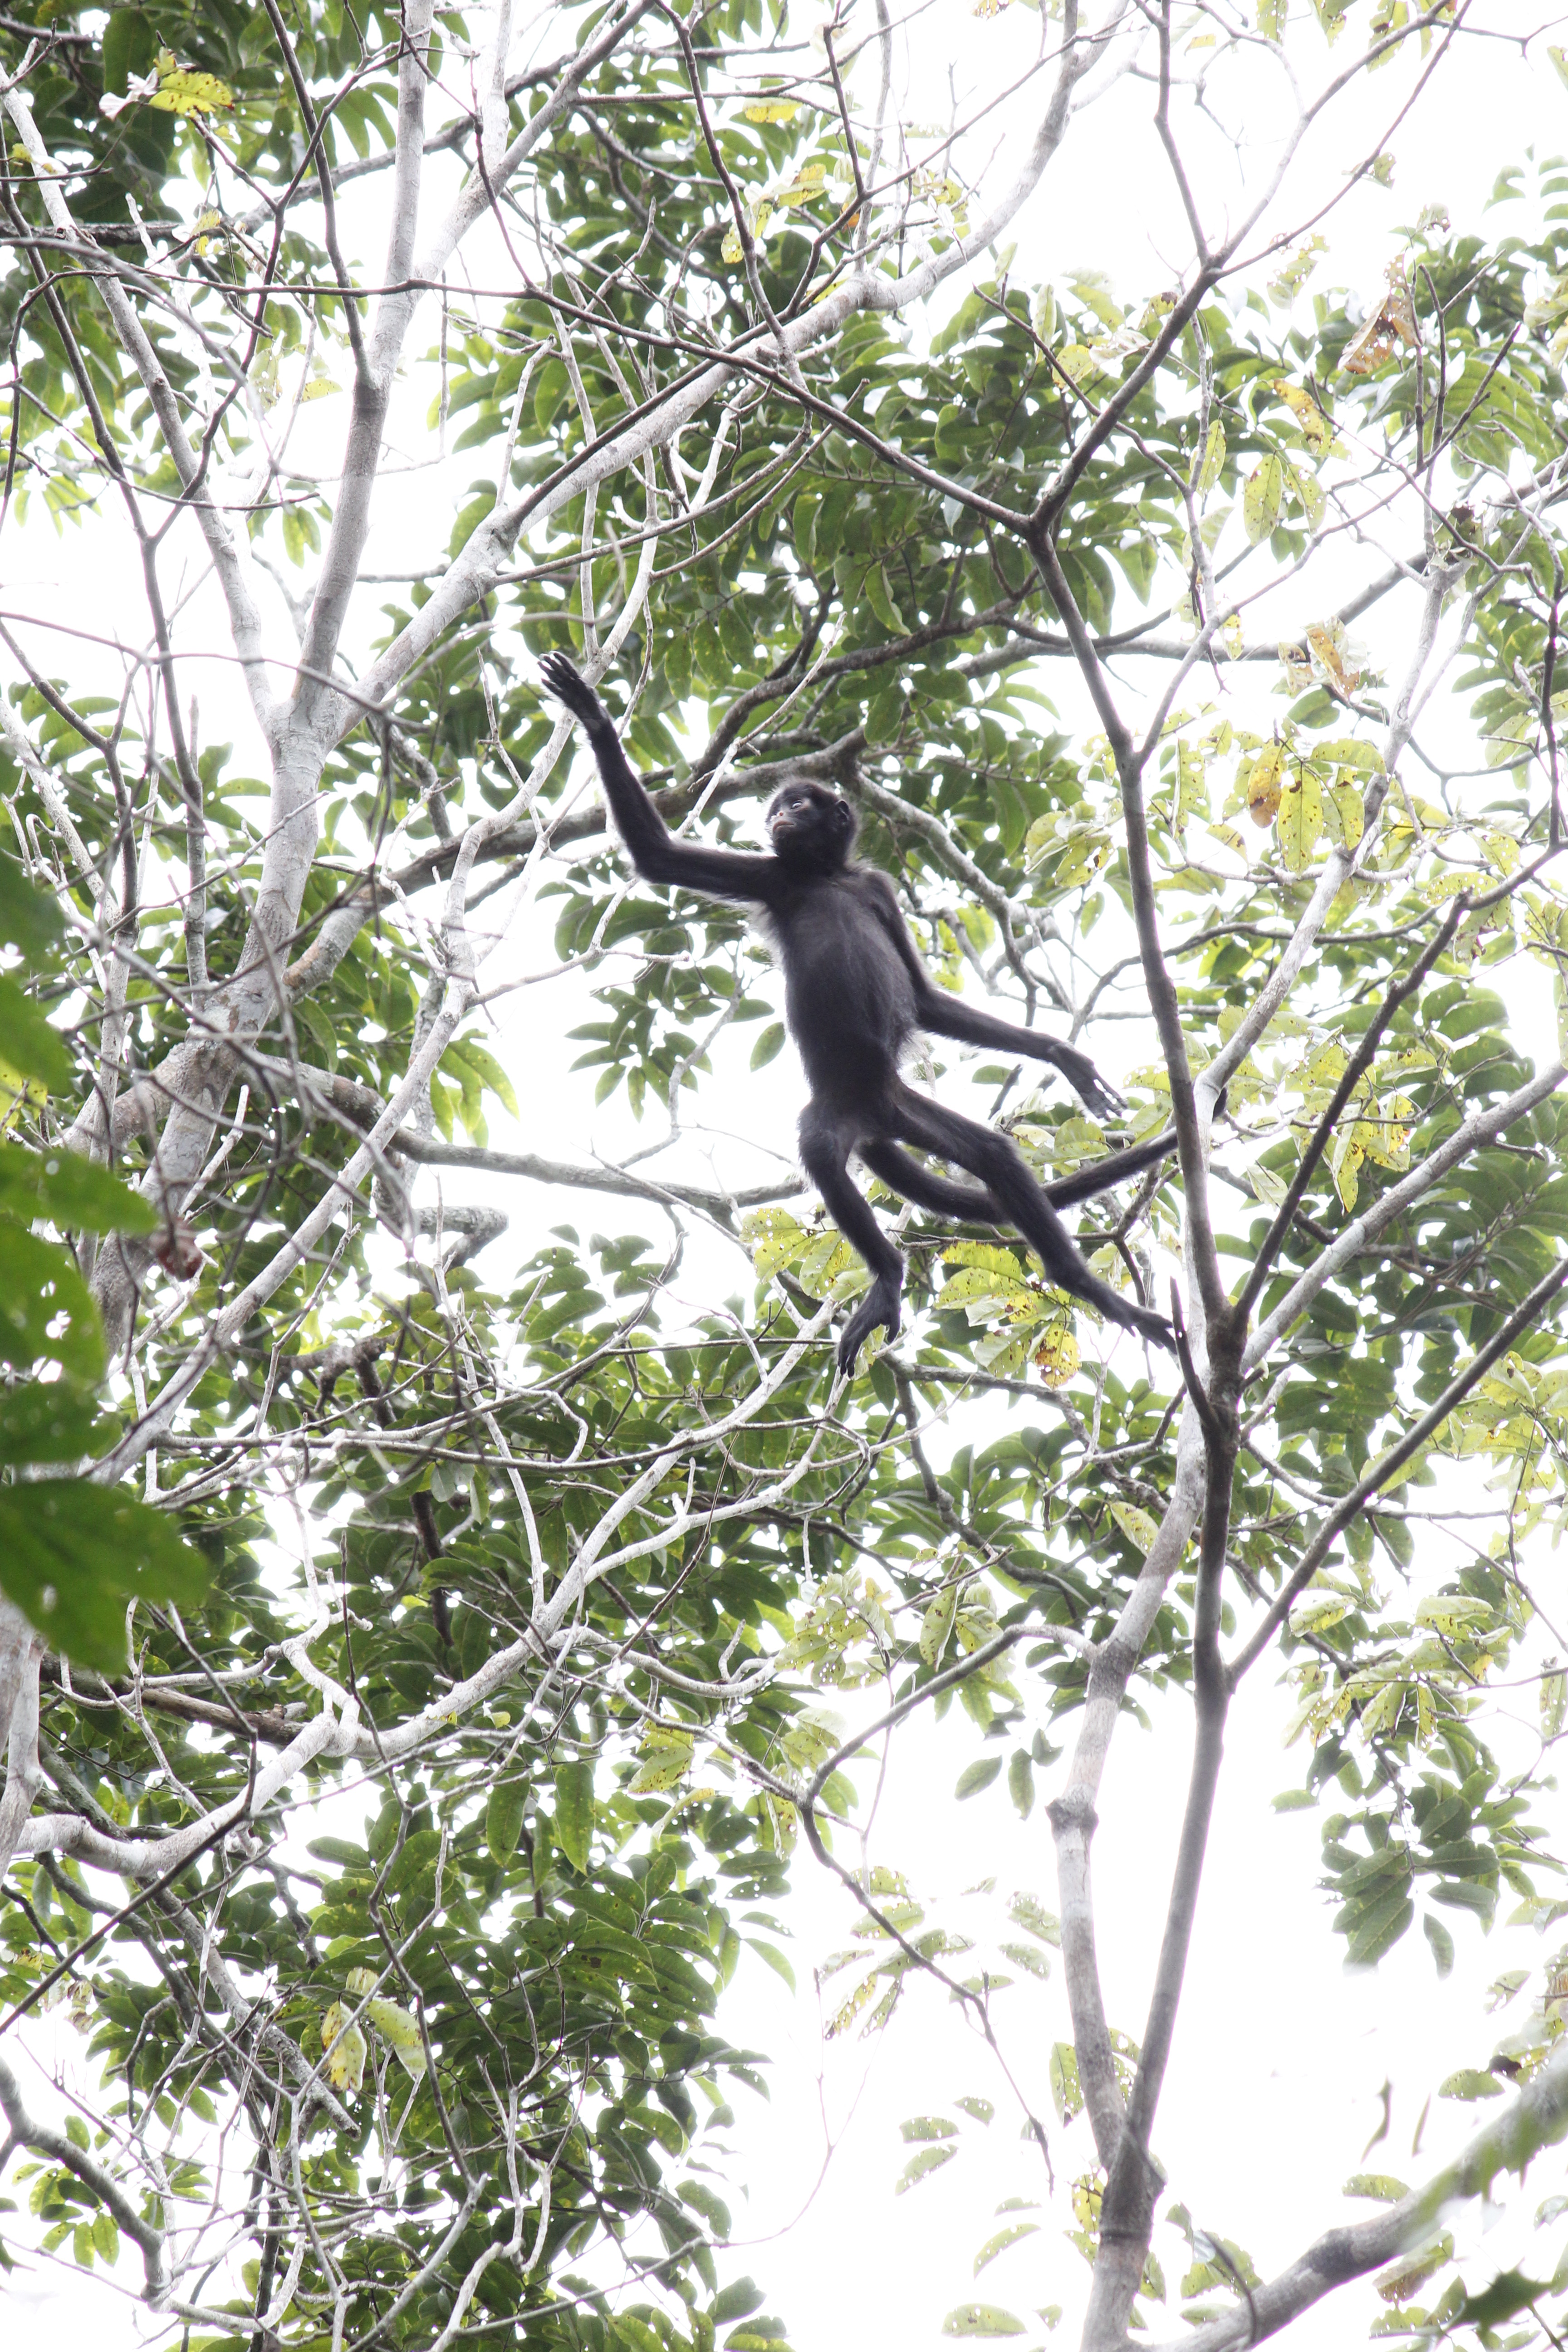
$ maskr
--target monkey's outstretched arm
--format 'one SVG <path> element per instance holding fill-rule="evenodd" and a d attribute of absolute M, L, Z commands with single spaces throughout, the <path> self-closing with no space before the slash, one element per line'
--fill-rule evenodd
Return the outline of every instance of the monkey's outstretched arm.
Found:
<path fill-rule="evenodd" d="M 1124 1099 L 1101 1079 L 1088 1055 L 1045 1034 L 998 1019 L 937 987 L 909 932 L 891 882 L 875 869 L 867 869 L 865 879 L 878 916 L 895 944 L 915 986 L 918 1017 L 923 1029 L 972 1044 L 995 1045 L 1006 1052 L 1051 1064 L 1064 1076 L 1088 1108 L 1101 1117 L 1114 1116 L 1125 1108 Z"/>
<path fill-rule="evenodd" d="M 996 1046 L 1005 1052 L 1053 1065 L 1070 1084 L 1087 1108 L 1101 1117 L 1113 1117 L 1125 1107 L 1124 1099 L 1100 1077 L 1089 1055 L 1045 1033 L 1002 1020 L 927 982 L 930 993 L 922 992 L 919 1015 L 925 1029 L 973 1045 Z"/>
<path fill-rule="evenodd" d="M 772 856 L 738 853 L 676 840 L 626 759 L 610 717 L 600 698 L 563 653 L 546 654 L 541 665 L 545 688 L 578 719 L 587 732 L 610 809 L 637 872 L 649 881 L 683 887 L 711 896 L 766 905 L 772 899 L 780 870 Z"/>

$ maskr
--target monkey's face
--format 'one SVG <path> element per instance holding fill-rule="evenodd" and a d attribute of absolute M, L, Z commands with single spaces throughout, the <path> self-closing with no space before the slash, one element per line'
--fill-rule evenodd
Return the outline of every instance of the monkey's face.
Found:
<path fill-rule="evenodd" d="M 803 873 L 829 873 L 842 867 L 849 856 L 857 828 L 856 815 L 848 802 L 816 782 L 800 779 L 783 785 L 768 806 L 764 822 L 773 850 L 782 863 Z"/>

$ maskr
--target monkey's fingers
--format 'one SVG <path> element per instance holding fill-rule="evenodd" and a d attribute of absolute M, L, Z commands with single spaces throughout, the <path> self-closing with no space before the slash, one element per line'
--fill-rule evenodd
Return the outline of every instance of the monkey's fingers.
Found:
<path fill-rule="evenodd" d="M 573 715 L 587 725 L 604 722 L 605 716 L 603 707 L 595 691 L 581 676 L 574 664 L 564 653 L 554 651 L 544 656 L 541 663 L 541 676 L 546 690 L 563 704 Z"/>
<path fill-rule="evenodd" d="M 1100 1076 L 1092 1061 L 1076 1048 L 1058 1044 L 1051 1058 L 1088 1108 L 1101 1118 L 1114 1115 L 1126 1108 L 1125 1099 Z"/>

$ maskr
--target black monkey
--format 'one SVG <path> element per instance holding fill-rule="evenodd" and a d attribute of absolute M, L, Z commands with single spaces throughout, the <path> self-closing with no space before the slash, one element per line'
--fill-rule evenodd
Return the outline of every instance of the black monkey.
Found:
<path fill-rule="evenodd" d="M 879 1324 L 899 1332 L 903 1261 L 847 1171 L 852 1150 L 884 1182 L 917 1205 L 974 1222 L 1016 1227 L 1041 1259 L 1050 1280 L 1147 1339 L 1173 1349 L 1172 1327 L 1159 1312 L 1124 1299 L 1087 1265 L 1053 1207 L 1089 1198 L 1169 1155 L 1174 1140 L 1168 1133 L 1042 1190 L 1015 1144 L 1002 1133 L 953 1113 L 903 1084 L 899 1065 L 909 1040 L 923 1030 L 1052 1063 L 1092 1109 L 1115 1110 L 1119 1101 L 1078 1049 L 979 1010 L 935 986 L 907 931 L 889 877 L 850 858 L 858 823 L 848 802 L 809 779 L 787 782 L 772 799 L 764 819 L 772 854 L 745 854 L 674 840 L 626 758 L 607 710 L 568 658 L 556 651 L 542 662 L 545 686 L 586 729 L 617 829 L 641 877 L 758 907 L 784 968 L 787 1020 L 812 1090 L 799 1126 L 802 1162 L 840 1230 L 871 1269 L 873 1285 L 843 1331 L 837 1358 L 842 1372 L 852 1370 L 861 1343 Z M 965 1169 L 981 1182 L 969 1186 L 933 1173 L 900 1147 L 910 1144 Z"/>

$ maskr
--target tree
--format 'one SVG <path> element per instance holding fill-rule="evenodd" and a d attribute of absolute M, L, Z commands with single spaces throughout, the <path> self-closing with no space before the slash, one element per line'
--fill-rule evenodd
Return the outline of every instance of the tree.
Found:
<path fill-rule="evenodd" d="M 1005 2058 L 1045 2013 L 924 1922 L 918 1887 L 856 1833 L 869 1787 L 856 1761 L 958 1693 L 979 1742 L 964 1798 L 1001 1778 L 1026 1814 L 1062 1717 L 1074 1744 L 1050 1789 L 1060 1921 L 1022 1901 L 1013 1964 L 1059 1940 L 1071 2030 L 1051 2062 L 1058 2119 L 1025 2117 L 1048 2166 L 1054 2136 L 1086 2116 L 1092 2158 L 1069 2193 L 1091 2284 L 1087 2346 L 1117 2346 L 1163 2293 L 1154 2130 L 1237 1679 L 1268 1660 L 1309 1738 L 1305 1801 L 1350 1958 L 1371 1965 L 1420 1914 L 1440 1979 L 1455 1911 L 1560 1918 L 1536 1797 L 1564 1722 L 1567 1661 L 1533 1598 L 1542 1534 L 1562 1509 L 1563 1062 L 1532 1070 L 1490 982 L 1533 958 L 1563 1004 L 1568 904 L 1558 874 L 1567 284 L 1560 167 L 1510 167 L 1519 230 L 1487 247 L 1434 212 L 1410 227 L 1366 308 L 1311 281 L 1336 205 L 1388 169 L 1393 126 L 1499 28 L 1466 0 L 1319 0 L 1176 19 L 1168 0 L 1061 1 L 967 34 L 1000 58 L 984 103 L 935 131 L 907 119 L 903 31 L 884 1 L 794 25 L 758 0 L 437 16 L 430 4 L 114 8 L 23 1 L 3 18 L 11 532 L 45 517 L 145 607 L 103 632 L 0 627 L 0 1711 L 8 1727 L 2 2032 L 68 1998 L 104 2063 L 101 2109 L 58 2126 L 0 2052 L 0 2106 L 46 2246 L 82 2264 L 134 2242 L 148 2305 L 210 2346 L 444 2346 L 461 2339 L 761 2352 L 783 2332 L 748 2280 L 721 2284 L 726 2079 L 759 2080 L 713 2011 L 743 1942 L 785 1890 L 796 1832 L 863 1913 L 867 1947 L 835 2030 L 946 1991 Z M 784 772 L 835 781 L 946 982 L 1100 1042 L 1130 1013 L 1151 1059 L 1130 1080 L 1134 1133 L 1174 1118 L 1177 1159 L 1081 1234 L 1107 1276 L 1162 1297 L 1174 1269 L 1180 1367 L 1151 1365 L 1048 1290 L 1007 1235 L 908 1226 L 915 1327 L 844 1384 L 829 1326 L 861 1277 L 794 1180 L 694 1179 L 682 1114 L 737 1029 L 781 1049 L 760 952 L 725 911 L 630 887 L 531 658 L 569 646 L 611 697 L 670 822 L 730 835 Z M 1386 2209 L 1262 2281 L 1190 2221 L 1185 2342 L 1217 2352 L 1281 2328 L 1342 2282 L 1390 2263 L 1391 2333 L 1547 2340 L 1564 2273 L 1452 2269 L 1454 2206 L 1568 2132 L 1560 1977 L 1550 1961 L 1496 2123 Z M 1108 1747 L 1142 1686 L 1189 1694 L 1197 1727 L 1153 1996 L 1137 2038 L 1108 2021 L 1100 1990 L 1089 1847 Z M 616 1166 L 489 1147 L 485 1098 L 531 1100 L 527 1024 L 500 1034 L 480 904 L 505 890 L 509 926 L 556 967 L 599 1097 L 658 1106 L 670 1157 Z M 1126 303 L 1100 274 L 1016 270 L 1006 239 L 1037 190 L 1081 170 L 1089 125 L 1139 159 L 1185 229 L 1173 282 Z M 389 582 L 369 551 L 406 514 L 389 451 L 405 418 L 483 467 L 444 561 Z M 182 681 L 218 620 L 265 751 L 259 779 L 239 773 Z M 1106 1148 L 1082 1114 L 972 1072 L 1037 1166 L 1067 1172 Z M 743 1246 L 754 1293 L 692 1314 L 671 1293 L 687 1231 Z M 1205 140 L 1263 106 L 1278 138 L 1263 177 L 1211 200 Z M 1485 1678 L 1509 1661 L 1540 1695 L 1539 1755 L 1504 1772 Z M 1310 164 L 1309 138 L 1365 86 L 1384 110 L 1347 181 Z M 548 1229 L 540 1188 L 638 1204 L 631 1231 Z M 302 417 L 333 398 L 342 448 L 329 480 L 296 455 Z M 1012 106 L 1028 121 L 1009 176 L 979 169 Z M 480 1204 L 416 1197 L 421 1171 L 467 1171 Z M 884 1687 L 851 1728 L 813 1686 Z M 931 1438 L 949 1408 L 988 1433 L 944 1460 Z M 948 2317 L 949 2332 L 1022 2332 L 999 2306 Z"/>

